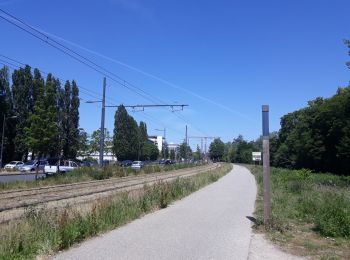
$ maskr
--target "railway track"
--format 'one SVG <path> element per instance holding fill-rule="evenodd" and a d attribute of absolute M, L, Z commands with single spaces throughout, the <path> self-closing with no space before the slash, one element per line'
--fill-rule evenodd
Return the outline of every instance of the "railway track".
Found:
<path fill-rule="evenodd" d="M 113 178 L 104 180 L 92 181 L 68 184 L 49 186 L 36 188 L 12 190 L 0 192 L 0 223 L 9 221 L 10 219 L 17 218 L 25 212 L 25 209 L 31 206 L 46 205 L 51 203 L 60 202 L 60 208 L 78 198 L 78 199 L 85 202 L 89 200 L 93 200 L 95 194 L 101 197 L 110 195 L 112 193 L 142 188 L 146 184 L 152 184 L 162 180 L 164 182 L 173 180 L 179 177 L 184 178 L 203 172 L 213 170 L 221 166 L 218 164 L 212 164 L 214 165 L 209 165 L 163 173 L 148 174 L 130 177 L 120 178 Z"/>

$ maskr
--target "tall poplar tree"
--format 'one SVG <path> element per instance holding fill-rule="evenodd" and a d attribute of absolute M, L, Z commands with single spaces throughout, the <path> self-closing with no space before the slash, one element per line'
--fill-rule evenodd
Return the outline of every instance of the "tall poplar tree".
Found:
<path fill-rule="evenodd" d="M 62 144 L 63 154 L 66 158 L 67 157 L 69 156 L 70 144 L 70 122 L 71 102 L 71 85 L 69 81 L 66 81 L 62 97 L 62 132 Z"/>
<path fill-rule="evenodd" d="M 138 126 L 136 122 L 133 117 L 129 116 L 124 106 L 119 106 L 116 112 L 115 117 L 114 131 L 113 144 L 113 153 L 117 156 L 118 160 L 127 160 L 125 159 L 133 160 L 137 159 L 138 155 L 138 149 L 139 139 Z"/>
<path fill-rule="evenodd" d="M 60 90 L 60 80 L 56 79 L 50 74 L 49 74 L 46 81 L 46 95 L 45 100 L 47 113 L 48 115 L 48 119 L 50 126 L 50 134 L 48 138 L 50 139 L 50 143 L 49 147 L 48 152 L 50 156 L 55 156 L 59 154 L 61 149 L 59 142 L 60 131 L 59 122 L 59 115 L 57 107 L 57 95 Z"/>
<path fill-rule="evenodd" d="M 70 108 L 69 121 L 69 136 L 70 144 L 67 156 L 74 159 L 77 155 L 77 154 L 79 147 L 79 108 L 80 104 L 79 95 L 79 90 L 77 86 L 75 81 L 74 80 L 72 81 L 71 96 Z"/>
<path fill-rule="evenodd" d="M 30 66 L 26 65 L 25 68 L 21 68 L 17 70 L 15 70 L 12 76 L 12 80 L 13 84 L 12 88 L 13 102 L 14 112 L 17 117 L 17 122 L 15 130 L 16 135 L 14 140 L 15 148 L 15 157 L 23 160 L 27 160 L 28 150 L 25 138 L 25 130 L 28 126 L 28 118 L 34 106 L 32 104 L 33 100 L 31 96 L 33 92 L 33 79 Z"/>
<path fill-rule="evenodd" d="M 7 118 L 13 116 L 12 109 L 12 97 L 10 88 L 9 77 L 9 71 L 5 65 L 0 71 L 0 127 L 1 131 L 5 123 L 5 130 L 3 150 L 3 163 L 12 160 L 14 152 L 14 143 L 13 143 L 15 135 L 14 136 L 15 131 L 10 131 L 15 128 L 15 120 L 6 120 L 4 123 L 4 115 L 6 119 Z"/>

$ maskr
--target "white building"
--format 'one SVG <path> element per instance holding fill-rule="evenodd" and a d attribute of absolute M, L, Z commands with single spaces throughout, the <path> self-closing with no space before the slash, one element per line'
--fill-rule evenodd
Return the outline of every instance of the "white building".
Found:
<path fill-rule="evenodd" d="M 165 140 L 164 137 L 160 136 L 148 136 L 148 139 L 152 142 L 157 146 L 159 151 L 161 152 L 163 148 L 163 144 L 165 144 Z"/>
<path fill-rule="evenodd" d="M 175 151 L 175 155 L 179 150 L 180 146 L 181 145 L 177 144 L 170 142 L 171 143 L 167 144 L 167 146 L 169 150 L 169 152 L 173 150 Z"/>

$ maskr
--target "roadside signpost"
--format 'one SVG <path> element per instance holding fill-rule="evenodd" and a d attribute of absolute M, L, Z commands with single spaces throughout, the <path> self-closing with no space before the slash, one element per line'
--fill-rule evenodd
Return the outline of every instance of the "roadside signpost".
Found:
<path fill-rule="evenodd" d="M 270 204 L 270 168 L 269 147 L 269 106 L 267 105 L 263 105 L 262 108 L 262 121 L 263 143 L 263 173 L 264 195 L 264 223 L 266 227 L 269 223 L 270 217 L 270 209 L 271 211 Z"/>
<path fill-rule="evenodd" d="M 253 160 L 255 164 L 256 160 L 260 165 L 261 157 L 261 152 L 252 152 L 252 162 Z"/>

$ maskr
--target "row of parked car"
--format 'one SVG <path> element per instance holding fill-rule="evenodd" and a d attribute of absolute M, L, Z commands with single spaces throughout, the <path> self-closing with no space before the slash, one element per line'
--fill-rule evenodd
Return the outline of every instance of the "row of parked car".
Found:
<path fill-rule="evenodd" d="M 32 160 L 25 163 L 21 161 L 11 161 L 10 163 L 6 164 L 4 168 L 7 170 L 16 170 L 22 172 L 33 172 L 37 171 L 40 172 L 44 172 L 47 174 L 53 174 L 59 172 L 68 172 L 73 170 L 83 165 L 85 165 L 71 160 L 60 160 L 56 159 L 52 160 L 48 159 L 50 160 Z"/>
<path fill-rule="evenodd" d="M 44 172 L 47 174 L 54 174 L 60 172 L 68 172 L 73 170 L 81 166 L 92 166 L 96 165 L 96 162 L 80 161 L 81 162 L 70 160 L 60 160 L 56 158 L 54 159 L 36 160 L 32 160 L 25 163 L 21 161 L 11 161 L 10 163 L 6 164 L 4 168 L 7 170 L 15 170 L 23 172 L 33 172 L 38 170 L 40 172 Z M 155 162 L 151 162 L 124 160 L 119 163 L 120 166 L 125 167 L 130 167 L 134 169 L 138 170 L 142 168 L 147 164 L 153 163 Z M 175 164 L 176 161 L 168 159 L 164 160 L 164 158 L 157 163 L 165 165 Z"/>

